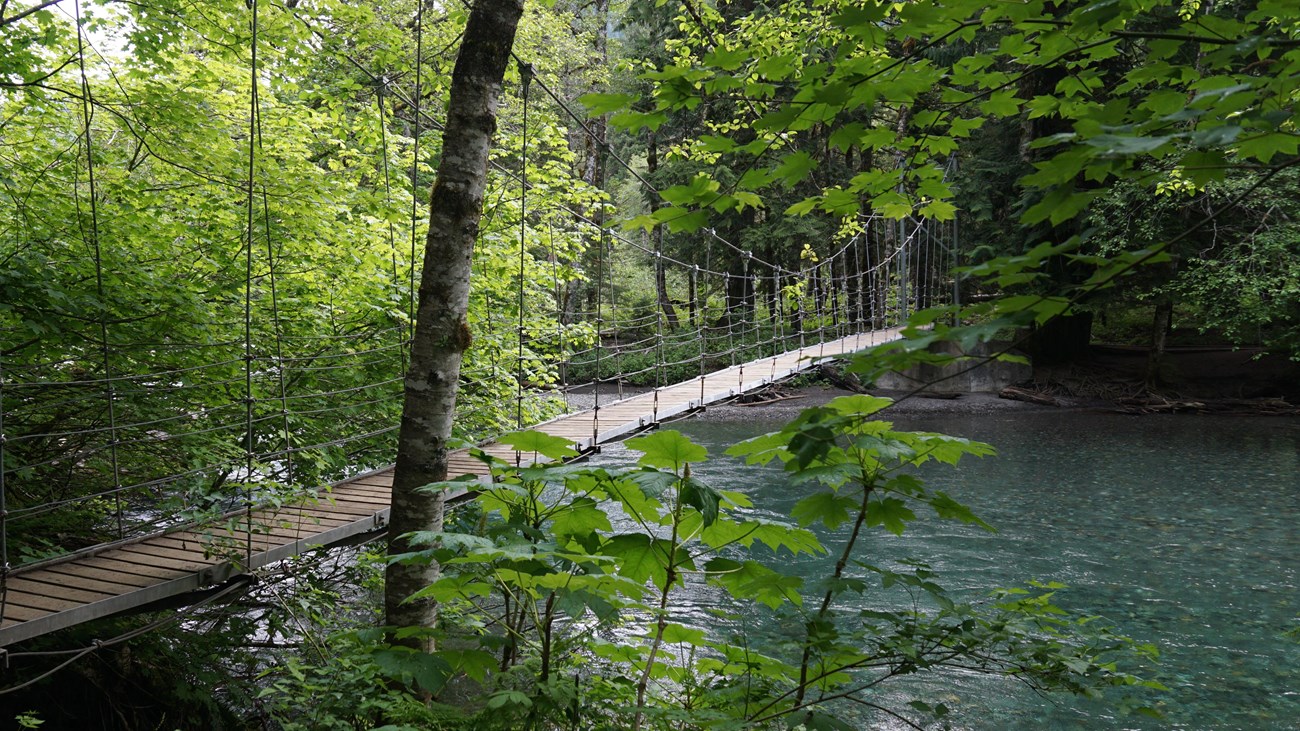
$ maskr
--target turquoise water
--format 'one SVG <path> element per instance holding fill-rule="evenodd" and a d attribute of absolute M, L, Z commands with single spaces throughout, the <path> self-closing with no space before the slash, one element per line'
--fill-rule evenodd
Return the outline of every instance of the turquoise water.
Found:
<path fill-rule="evenodd" d="M 1038 696 L 1013 680 L 951 674 L 895 686 L 880 699 L 896 706 L 913 698 L 944 702 L 957 714 L 954 729 L 1148 729 L 1263 730 L 1300 729 L 1300 642 L 1283 634 L 1300 623 L 1300 426 L 1296 420 L 1190 417 L 1145 417 L 1076 413 L 1019 412 L 1013 415 L 894 417 L 900 428 L 945 432 L 995 444 L 1000 456 L 964 462 L 961 468 L 927 470 L 925 478 L 967 504 L 999 530 L 996 534 L 924 517 L 901 538 L 874 530 L 861 558 L 876 561 L 913 557 L 931 563 L 948 589 L 975 592 L 1034 579 L 1068 584 L 1057 603 L 1081 614 L 1100 614 L 1114 621 L 1125 634 L 1160 646 L 1163 658 L 1154 676 L 1171 689 L 1145 699 L 1166 715 L 1160 720 L 1118 714 L 1112 704 L 1066 696 Z M 760 510 L 780 519 L 803 494 L 784 483 L 778 471 L 755 474 L 721 455 L 731 443 L 779 427 L 779 423 L 684 421 L 673 426 L 708 447 L 713 461 L 697 473 L 715 486 L 747 491 Z M 814 560 L 798 569 L 811 575 L 828 570 L 830 560 Z M 886 720 L 872 721 L 870 728 L 899 729 Z"/>

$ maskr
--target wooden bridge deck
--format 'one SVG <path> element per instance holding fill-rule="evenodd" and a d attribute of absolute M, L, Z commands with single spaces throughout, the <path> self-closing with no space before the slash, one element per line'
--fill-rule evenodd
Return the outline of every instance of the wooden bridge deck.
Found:
<path fill-rule="evenodd" d="M 136 609 L 223 582 L 236 573 L 250 571 L 315 547 L 335 545 L 384 530 L 388 519 L 392 468 L 353 477 L 335 484 L 316 499 L 282 507 L 254 510 L 251 539 L 244 531 L 249 517 L 243 512 L 224 523 L 160 533 L 111 544 L 16 570 L 9 575 L 0 630 L 0 647 L 88 621 Z M 813 358 L 837 356 L 898 337 L 894 330 L 861 334 L 744 363 L 670 386 L 546 422 L 533 428 L 570 439 L 582 452 L 668 419 L 747 392 L 811 367 Z M 485 467 L 463 450 L 452 455 L 450 476 L 485 473 Z M 494 442 L 482 448 L 509 461 L 517 456 L 509 447 Z"/>

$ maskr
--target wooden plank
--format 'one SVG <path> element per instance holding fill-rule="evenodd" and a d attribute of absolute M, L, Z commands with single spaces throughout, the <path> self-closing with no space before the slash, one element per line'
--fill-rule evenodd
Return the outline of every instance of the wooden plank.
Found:
<path fill-rule="evenodd" d="M 51 611 L 32 608 L 14 604 L 6 601 L 4 613 L 4 619 L 8 621 L 12 621 L 16 624 L 41 618 L 50 615 Z"/>
<path fill-rule="evenodd" d="M 310 516 L 328 517 L 344 515 L 353 515 L 359 517 L 371 515 L 375 512 L 370 506 L 360 506 L 346 503 L 340 504 L 331 498 L 330 500 L 291 508 L 285 508 L 281 510 L 301 510 L 305 515 Z"/>
<path fill-rule="evenodd" d="M 64 564 L 41 570 L 41 574 L 65 577 L 67 581 L 91 590 L 109 594 L 124 594 L 154 583 L 146 578 L 128 574 L 118 574 L 75 564 Z"/>
<path fill-rule="evenodd" d="M 8 606 L 23 607 L 32 610 L 42 610 L 47 613 L 55 613 L 65 611 L 83 606 L 85 602 L 60 599 L 36 594 L 11 590 L 6 595 L 6 615 L 8 615 Z"/>
<path fill-rule="evenodd" d="M 372 505 L 377 506 L 377 509 L 388 508 L 391 500 L 362 494 L 341 491 L 333 494 L 333 497 L 336 502 L 344 502 L 363 505 Z"/>
<path fill-rule="evenodd" d="M 79 559 L 76 563 L 80 565 L 144 577 L 152 580 L 150 585 L 166 580 L 175 579 L 192 572 L 145 562 L 125 560 L 118 549 L 96 556 Z"/>
<path fill-rule="evenodd" d="M 242 533 L 236 536 L 219 535 L 206 542 L 168 536 L 153 537 L 133 545 L 133 547 L 151 547 L 174 553 L 172 557 L 184 559 L 193 558 L 213 564 L 229 561 L 238 561 L 246 554 L 249 540 Z M 259 533 L 253 533 L 250 537 L 253 551 L 259 552 L 282 544 Z"/>
<path fill-rule="evenodd" d="M 115 558 L 122 561 L 143 566 L 156 566 L 160 568 L 190 573 L 200 571 L 220 562 L 215 559 L 204 559 L 201 554 L 192 555 L 188 558 L 178 558 L 175 551 L 135 544 L 115 552 Z"/>
<path fill-rule="evenodd" d="M 278 541 L 277 545 L 282 545 L 289 542 L 307 540 L 326 532 L 331 529 L 336 528 L 356 522 L 361 522 L 356 520 L 348 520 L 327 525 L 320 525 L 306 526 L 301 528 L 277 526 L 269 526 L 264 529 L 266 535 Z"/>
<path fill-rule="evenodd" d="M 391 489 L 393 482 L 393 477 L 392 473 L 378 473 L 380 474 L 371 475 L 349 479 L 340 484 L 348 486 L 359 485 L 376 486 Z"/>
<path fill-rule="evenodd" d="M 47 580 L 25 577 L 11 577 L 7 582 L 8 591 L 47 597 L 54 599 L 82 603 L 88 603 L 116 595 L 122 592 L 99 592 L 91 590 L 83 585 L 73 585 L 71 577 L 61 577 L 57 575 L 44 574 L 40 577 Z"/>
<path fill-rule="evenodd" d="M 365 485 L 354 483 L 351 483 L 341 486 L 334 491 L 335 494 L 363 495 L 382 499 L 386 501 L 391 501 L 392 490 L 388 487 L 380 487 Z"/>
<path fill-rule="evenodd" d="M 368 517 L 371 513 L 358 514 L 338 512 L 331 513 L 322 511 L 302 512 L 295 510 L 286 509 L 278 513 L 267 517 L 266 522 L 283 528 L 282 523 L 286 522 L 304 530 L 314 530 L 318 532 L 324 529 L 352 522 L 363 517 Z"/>

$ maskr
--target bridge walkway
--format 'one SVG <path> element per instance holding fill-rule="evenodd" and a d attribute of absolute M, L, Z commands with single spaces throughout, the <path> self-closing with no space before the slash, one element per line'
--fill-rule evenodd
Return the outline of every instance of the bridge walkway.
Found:
<path fill-rule="evenodd" d="M 0 629 L 0 647 L 103 617 L 136 610 L 224 582 L 236 574 L 249 572 L 316 547 L 332 546 L 378 534 L 388 523 L 392 467 L 348 478 L 299 503 L 232 514 L 222 521 L 128 539 L 20 568 L 9 576 Z M 740 395 L 813 367 L 816 358 L 840 356 L 899 336 L 896 329 L 867 332 L 743 363 L 672 385 L 545 422 L 533 428 L 572 440 L 581 452 L 664 421 Z M 449 478 L 470 474 L 484 476 L 485 466 L 463 450 L 452 455 Z M 481 448 L 511 462 L 518 456 L 506 444 L 490 443 Z"/>

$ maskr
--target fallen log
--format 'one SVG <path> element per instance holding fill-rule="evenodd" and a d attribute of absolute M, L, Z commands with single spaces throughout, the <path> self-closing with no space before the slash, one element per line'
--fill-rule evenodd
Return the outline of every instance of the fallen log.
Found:
<path fill-rule="evenodd" d="M 1061 404 L 1056 398 L 1049 395 L 1039 393 L 1013 386 L 1009 386 L 999 391 L 999 397 L 1005 399 L 1022 401 L 1039 405 L 1052 406 L 1059 407 Z"/>
<path fill-rule="evenodd" d="M 827 364 L 823 364 L 818 367 L 818 375 L 831 384 L 841 389 L 857 393 L 865 393 L 868 391 L 856 374 L 845 372 L 834 366 Z"/>
<path fill-rule="evenodd" d="M 736 406 L 749 407 L 762 406 L 782 401 L 803 398 L 803 395 L 784 395 L 762 401 L 740 402 L 735 403 Z"/>

